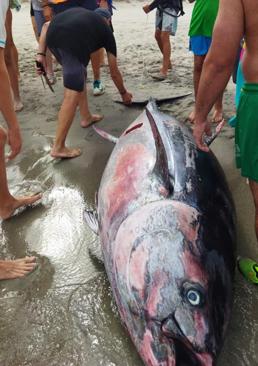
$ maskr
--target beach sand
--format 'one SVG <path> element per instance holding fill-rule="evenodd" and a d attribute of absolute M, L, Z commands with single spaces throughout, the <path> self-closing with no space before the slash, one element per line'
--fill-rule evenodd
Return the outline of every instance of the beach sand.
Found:
<path fill-rule="evenodd" d="M 13 193 L 45 191 L 41 204 L 0 224 L 0 254 L 2 258 L 19 257 L 32 253 L 38 257 L 38 269 L 24 280 L 4 281 L 0 282 L 0 366 L 114 366 L 138 366 L 143 365 L 120 323 L 103 266 L 89 255 L 89 246 L 98 246 L 97 240 L 84 224 L 82 214 L 85 207 L 94 207 L 94 195 L 98 187 L 102 173 L 113 146 L 96 135 L 92 129 L 81 129 L 77 114 L 68 137 L 68 144 L 82 148 L 83 154 L 79 158 L 67 161 L 53 160 L 49 154 L 56 127 L 57 114 L 62 100 L 63 91 L 61 71 L 57 72 L 58 81 L 54 87 L 55 94 L 43 88 L 40 78 L 36 76 L 34 66 L 36 45 L 30 21 L 29 6 L 25 1 L 19 13 L 14 12 L 13 23 L 14 38 L 19 52 L 21 80 L 20 86 L 24 110 L 18 114 L 23 136 L 23 148 L 21 154 L 12 162 L 8 163 L 8 179 Z M 154 11 L 146 16 L 141 9 L 143 2 L 116 2 L 113 21 L 117 43 L 119 64 L 127 87 L 135 96 L 156 97 L 193 92 L 192 81 L 193 56 L 188 50 L 188 38 L 187 33 L 193 5 L 185 4 L 186 15 L 179 19 L 178 35 L 172 38 L 173 56 L 173 68 L 167 81 L 154 82 L 149 73 L 159 69 L 161 57 L 154 39 Z M 236 272 L 234 309 L 225 344 L 218 362 L 218 366 L 258 366 L 257 352 L 258 348 L 258 292 L 256 287 L 249 284 Z M 237 224 L 238 236 L 238 254 L 245 255 L 258 259 L 258 250 L 253 227 L 254 208 L 248 186 L 235 167 L 234 156 L 234 130 L 227 125 L 211 147 L 224 169 L 235 202 L 238 218 Z M 102 79 L 106 86 L 106 93 L 99 97 L 92 97 L 92 67 L 88 67 L 89 104 L 92 112 L 104 113 L 105 117 L 99 126 L 118 137 L 142 110 L 113 103 L 112 98 L 119 97 L 106 68 L 102 67 Z M 192 109 L 194 100 L 193 95 L 184 99 L 162 105 L 162 110 L 185 122 Z M 227 119 L 234 114 L 234 85 L 230 82 L 224 97 L 224 114 Z"/>

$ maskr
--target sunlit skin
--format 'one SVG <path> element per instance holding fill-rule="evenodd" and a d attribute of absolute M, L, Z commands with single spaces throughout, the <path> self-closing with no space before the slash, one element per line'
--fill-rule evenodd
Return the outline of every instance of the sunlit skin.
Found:
<path fill-rule="evenodd" d="M 213 40 L 210 51 L 205 61 L 199 85 L 196 106 L 194 135 L 198 148 L 206 152 L 209 150 L 203 139 L 204 133 L 209 130 L 209 125 L 207 118 L 209 112 L 212 106 L 218 97 L 225 88 L 231 75 L 241 40 L 245 37 L 246 51 L 243 60 L 243 71 L 246 82 L 258 84 L 258 6 L 257 2 L 250 0 L 240 1 L 242 0 L 221 0 L 217 20 L 214 27 Z M 255 230 L 258 241 L 258 182 L 249 177 L 250 187 L 255 207 Z"/>

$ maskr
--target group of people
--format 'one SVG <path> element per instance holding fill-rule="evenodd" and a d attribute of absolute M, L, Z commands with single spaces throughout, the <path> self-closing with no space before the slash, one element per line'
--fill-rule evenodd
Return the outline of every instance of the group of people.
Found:
<path fill-rule="evenodd" d="M 204 135 L 210 131 L 210 123 L 206 117 L 214 106 L 213 122 L 219 122 L 223 119 L 222 102 L 223 93 L 232 72 L 240 43 L 244 37 L 246 46 L 243 64 L 243 69 L 246 82 L 243 87 L 237 113 L 236 134 L 236 159 L 243 176 L 248 178 L 255 206 L 255 228 L 258 241 L 258 156 L 256 139 L 258 135 L 256 110 L 258 94 L 258 17 L 258 5 L 252 0 L 188 0 L 195 3 L 192 15 L 189 32 L 190 41 L 189 48 L 194 53 L 194 78 L 195 106 L 189 118 L 193 124 L 194 136 L 198 148 L 206 152 L 208 148 L 205 144 Z M 94 0 L 32 0 L 32 17 L 35 17 L 36 27 L 36 34 L 39 38 L 38 52 L 36 57 L 38 74 L 44 74 L 50 84 L 55 82 L 52 65 L 53 57 L 62 65 L 64 90 L 64 98 L 58 116 L 58 121 L 55 139 L 50 155 L 55 158 L 75 158 L 81 154 L 81 150 L 66 146 L 66 139 L 78 105 L 81 117 L 81 126 L 85 128 L 101 120 L 104 116 L 91 113 L 88 105 L 86 84 L 87 66 L 91 60 L 94 77 L 93 91 L 96 96 L 105 90 L 100 80 L 101 48 L 106 50 L 111 77 L 125 105 L 132 102 L 132 94 L 126 89 L 122 75 L 117 65 L 117 50 L 111 21 L 112 9 L 112 1 L 102 0 L 98 3 Z M 6 67 L 5 59 L 6 31 L 5 22 L 9 7 L 9 0 L 0 0 L 0 75 L 1 85 L 0 108 L 7 125 L 7 132 L 0 126 L 0 217 L 4 219 L 9 218 L 18 207 L 36 202 L 41 196 L 15 198 L 9 193 L 6 177 L 4 149 L 7 140 L 11 148 L 9 159 L 13 159 L 21 150 L 21 135 L 14 107 L 14 89 Z M 172 67 L 170 36 L 176 34 L 178 17 L 184 14 L 182 0 L 155 0 L 151 3 L 143 6 L 143 10 L 146 14 L 156 8 L 155 38 L 162 55 L 162 66 L 156 78 L 160 80 L 166 79 L 169 71 Z M 25 258 L 17 261 L 0 261 L 0 279 L 18 277 L 30 272 L 35 267 L 35 258 Z M 245 263 L 245 268 L 253 269 Z"/>

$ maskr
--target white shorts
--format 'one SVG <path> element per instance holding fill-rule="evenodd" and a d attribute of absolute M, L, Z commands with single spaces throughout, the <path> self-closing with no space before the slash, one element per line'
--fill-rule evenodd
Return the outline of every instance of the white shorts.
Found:
<path fill-rule="evenodd" d="M 0 0 L 0 47 L 3 48 L 5 47 L 6 39 L 6 30 L 5 25 L 6 15 L 9 5 L 9 0 Z"/>
<path fill-rule="evenodd" d="M 172 15 L 177 15 L 175 11 L 171 9 L 167 8 L 162 11 L 158 9 L 157 8 L 156 15 L 156 29 L 161 30 L 159 31 L 169 32 L 171 36 L 172 35 L 175 36 L 177 30 L 177 26 L 178 18 L 175 16 Z"/>

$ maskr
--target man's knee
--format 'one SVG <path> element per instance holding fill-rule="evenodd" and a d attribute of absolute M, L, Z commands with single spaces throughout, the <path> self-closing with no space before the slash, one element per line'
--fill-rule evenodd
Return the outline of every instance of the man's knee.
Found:
<path fill-rule="evenodd" d="M 195 56 L 194 67 L 194 71 L 198 73 L 201 73 L 202 71 L 204 60 L 204 58 L 200 56 L 201 57 L 196 58 Z"/>
<path fill-rule="evenodd" d="M 155 32 L 155 39 L 158 41 L 162 40 L 161 39 L 161 31 L 157 29 Z"/>
<path fill-rule="evenodd" d="M 166 31 L 162 31 L 160 36 L 163 43 L 164 42 L 170 42 L 170 33 Z"/>
<path fill-rule="evenodd" d="M 0 146 L 6 145 L 5 144 L 7 140 L 7 136 L 5 130 L 0 127 Z"/>

